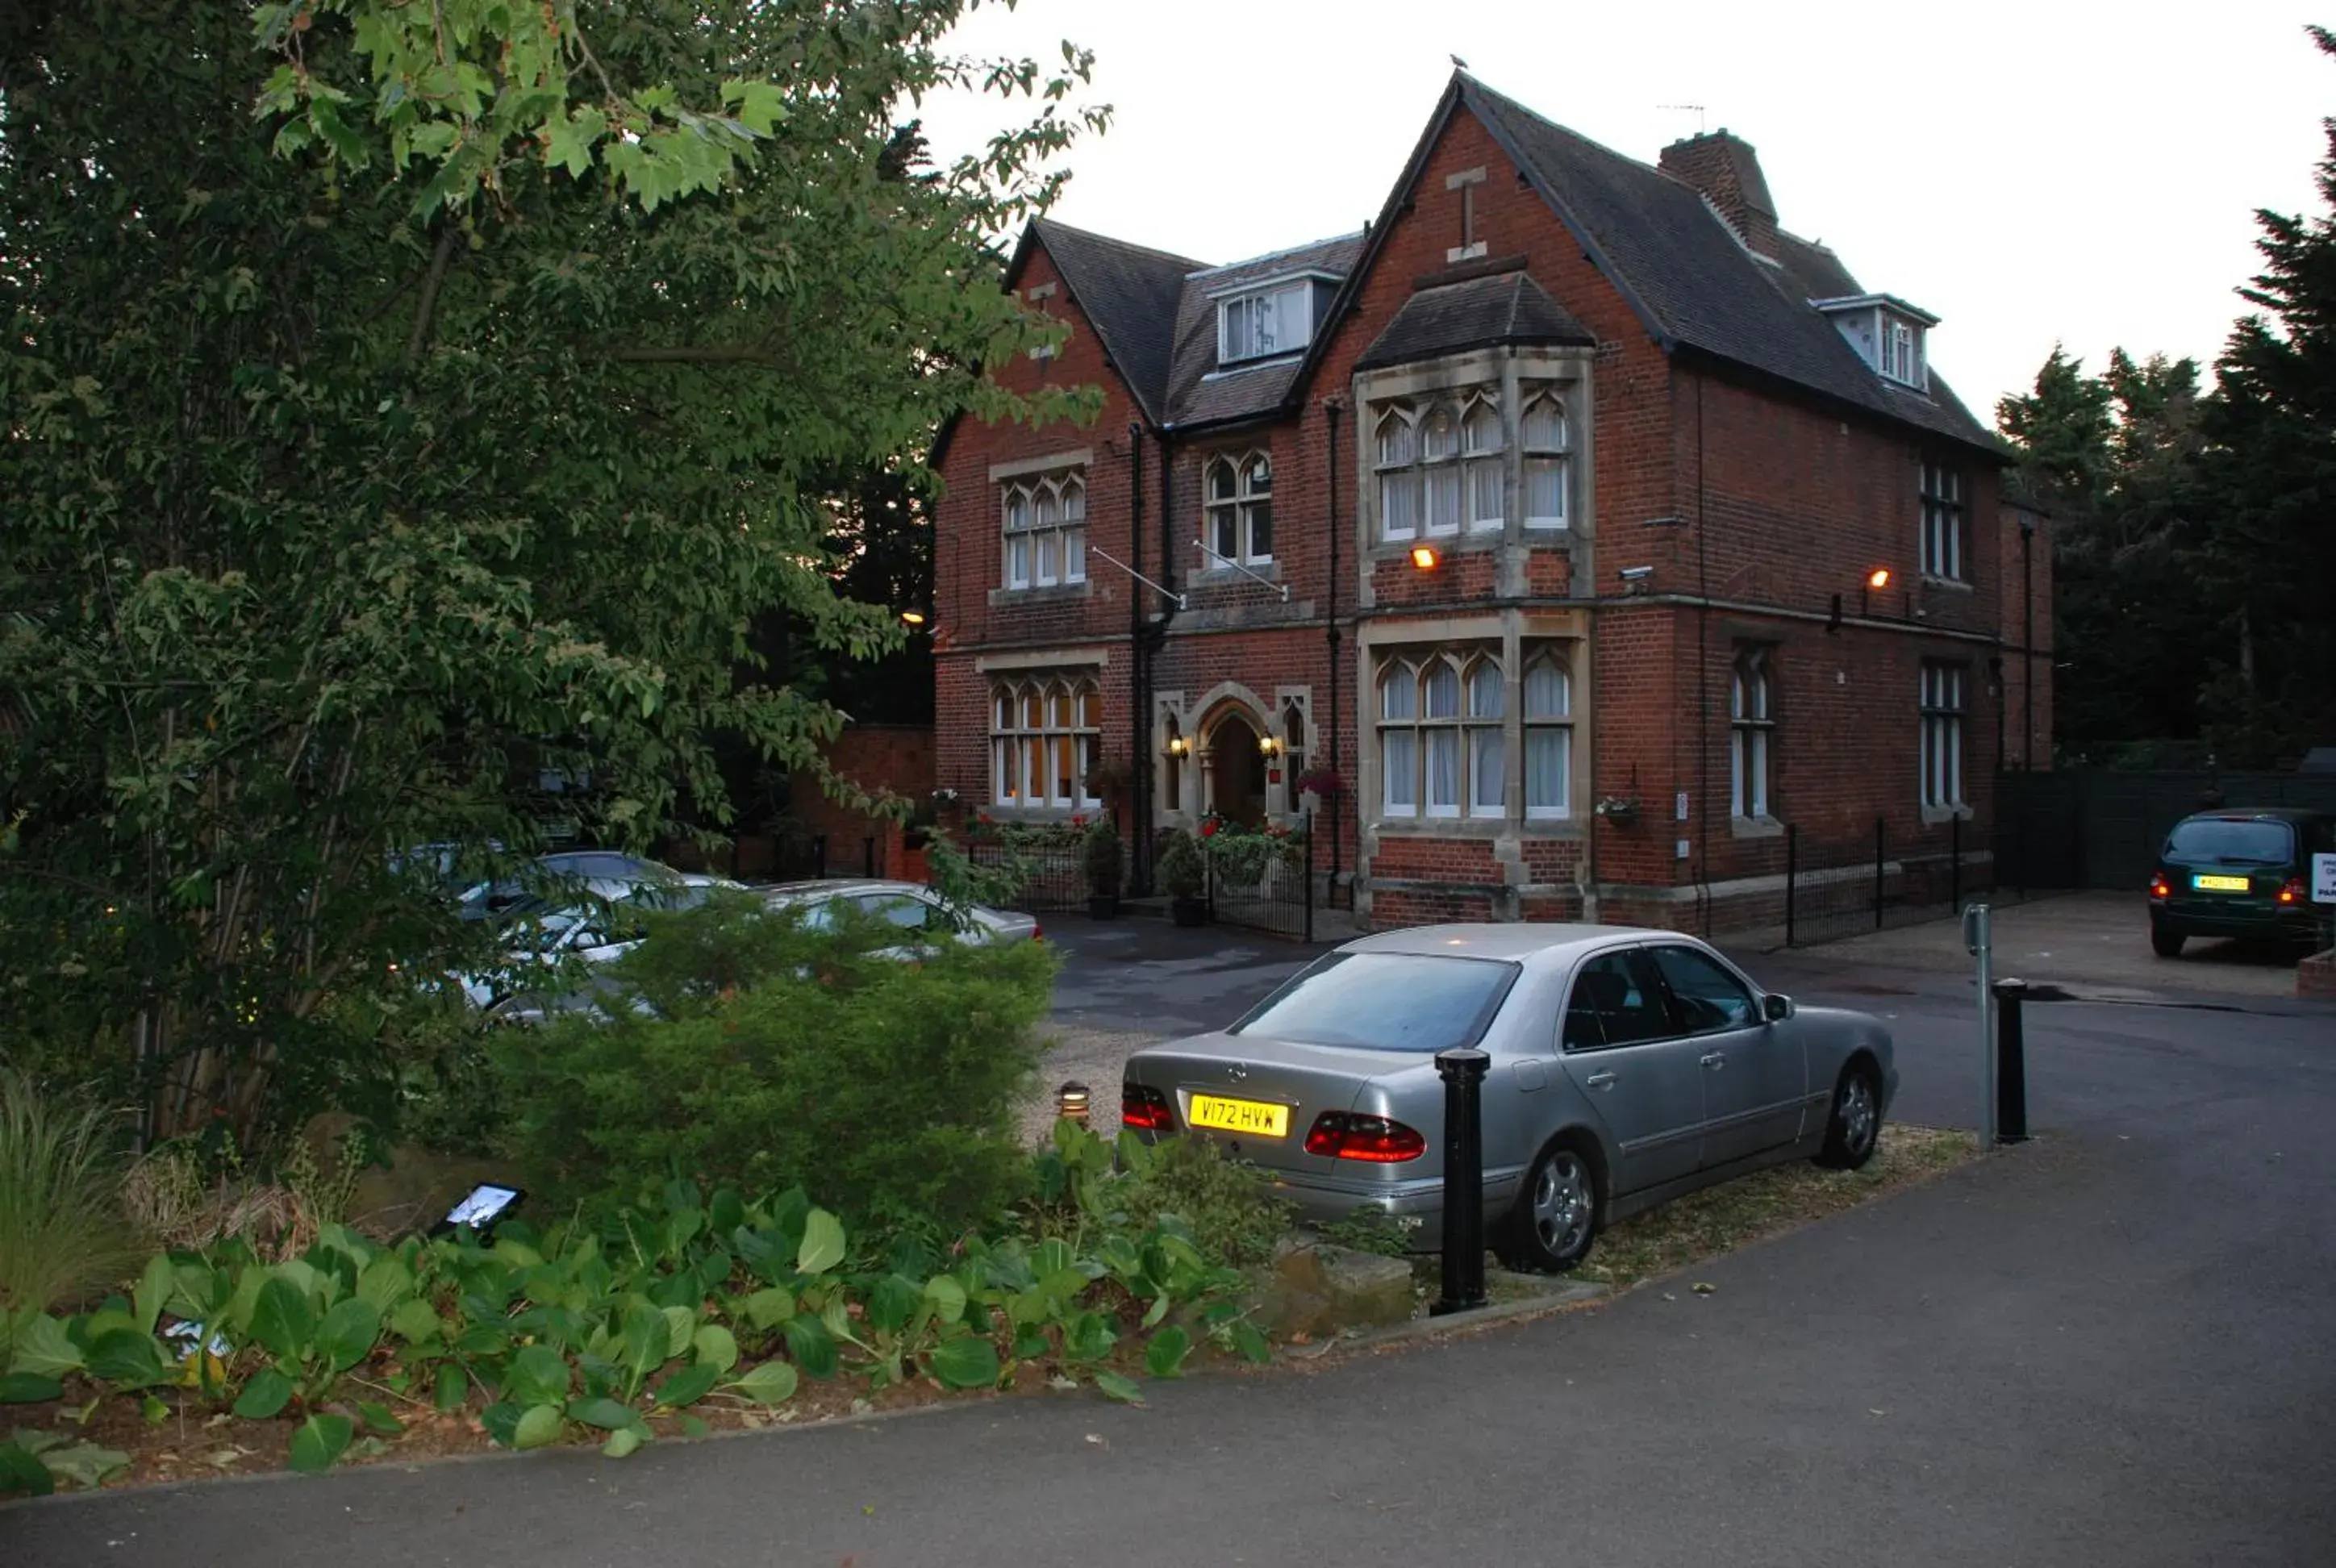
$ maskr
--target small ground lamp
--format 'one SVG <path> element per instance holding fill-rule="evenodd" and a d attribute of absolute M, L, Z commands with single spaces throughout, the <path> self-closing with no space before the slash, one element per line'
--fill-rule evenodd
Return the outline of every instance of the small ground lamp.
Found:
<path fill-rule="evenodd" d="M 1087 1086 L 1076 1080 L 1065 1082 L 1057 1090 L 1057 1117 L 1083 1125 L 1089 1121 L 1090 1092 Z"/>

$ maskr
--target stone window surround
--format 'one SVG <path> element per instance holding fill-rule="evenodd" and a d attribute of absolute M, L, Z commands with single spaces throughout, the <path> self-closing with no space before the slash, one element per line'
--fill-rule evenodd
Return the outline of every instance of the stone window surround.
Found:
<path fill-rule="evenodd" d="M 1486 614 L 1367 622 L 1358 631 L 1354 673 L 1358 702 L 1355 727 L 1357 763 L 1351 791 L 1367 858 L 1379 837 L 1493 839 L 1497 859 L 1511 862 L 1522 878 L 1522 858 L 1516 847 L 1523 840 L 1582 838 L 1589 831 L 1594 734 L 1587 616 L 1578 611 L 1504 609 Z M 1378 666 L 1383 657 L 1392 652 L 1465 646 L 1498 648 L 1507 677 L 1504 724 L 1512 732 L 1523 724 L 1523 646 L 1552 642 L 1570 644 L 1571 774 L 1567 788 L 1568 814 L 1562 817 L 1526 817 L 1522 813 L 1523 748 L 1520 741 L 1504 747 L 1505 798 L 1520 802 L 1517 813 L 1498 817 L 1387 816 L 1382 806 L 1383 774 L 1377 715 Z"/>
<path fill-rule="evenodd" d="M 1495 389 L 1503 410 L 1508 516 L 1500 529 L 1468 530 L 1424 541 L 1448 557 L 1478 550 L 1523 552 L 1535 548 L 1574 550 L 1577 580 L 1594 580 L 1595 496 L 1592 427 L 1594 349 L 1569 346 L 1475 350 L 1443 358 L 1358 374 L 1350 385 L 1350 406 L 1356 411 L 1352 457 L 1356 500 L 1354 531 L 1358 607 L 1371 609 L 1377 601 L 1371 577 L 1378 562 L 1404 559 L 1421 540 L 1381 541 L 1376 465 L 1377 404 L 1445 394 L 1457 404 L 1471 389 Z M 1567 410 L 1569 526 L 1527 530 L 1523 525 L 1523 448 L 1517 429 L 1523 382 L 1553 384 Z"/>

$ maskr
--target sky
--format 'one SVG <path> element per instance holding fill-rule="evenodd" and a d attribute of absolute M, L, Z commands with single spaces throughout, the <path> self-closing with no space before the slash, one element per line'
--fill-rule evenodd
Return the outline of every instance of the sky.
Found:
<path fill-rule="evenodd" d="M 1010 10 L 990 0 L 959 24 L 954 48 L 1058 62 L 1065 38 L 1096 54 L 1090 101 L 1113 106 L 1112 129 L 1070 151 L 1071 182 L 1053 215 L 1074 225 L 1219 264 L 1356 229 L 1376 216 L 1460 56 L 1486 84 L 1615 151 L 1651 162 L 1669 141 L 1723 126 L 1756 146 L 1784 228 L 1832 247 L 1867 288 L 1895 294 L 1942 318 L 1928 344 L 1933 365 L 1984 420 L 2001 394 L 2026 389 L 2057 341 L 2098 371 L 2113 347 L 2213 361 L 2244 304 L 2233 291 L 2257 269 L 2255 210 L 2316 211 L 2312 168 L 2327 149 L 2320 117 L 2336 111 L 2336 63 L 2313 49 L 2303 24 L 2336 21 L 2273 0 L 2221 0 L 2176 7 L 2158 0 L 1975 0 L 1854 6 L 1790 0 L 1594 7 L 1546 0 L 1025 0 Z M 964 95 L 927 104 L 925 127 L 937 157 L 971 149 L 1008 121 L 1004 104 Z"/>

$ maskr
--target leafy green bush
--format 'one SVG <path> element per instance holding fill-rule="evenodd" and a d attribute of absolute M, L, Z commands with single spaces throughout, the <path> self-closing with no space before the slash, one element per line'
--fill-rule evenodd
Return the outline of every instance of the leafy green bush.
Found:
<path fill-rule="evenodd" d="M 1216 1144 L 1207 1139 L 1175 1137 L 1149 1145 L 1136 1144 L 1144 1154 L 1130 1162 L 1114 1202 L 1138 1224 L 1159 1224 L 1172 1218 L 1182 1222 L 1212 1262 L 1241 1269 L 1268 1261 L 1277 1242 L 1289 1231 L 1294 1212 L 1290 1204 L 1274 1197 L 1254 1167 L 1225 1157 Z"/>
<path fill-rule="evenodd" d="M 120 1203 L 123 1167 L 121 1118 L 75 1093 L 48 1090 L 15 1067 L 0 1067 L 0 1350 L 5 1350 L 14 1325 L 56 1304 L 74 1302 L 93 1290 L 119 1282 L 138 1261 L 142 1251 Z"/>
<path fill-rule="evenodd" d="M 1167 833 L 1157 852 L 1156 872 L 1162 886 L 1173 898 L 1195 899 L 1204 891 L 1206 869 L 1197 840 L 1186 830 L 1175 829 Z"/>
<path fill-rule="evenodd" d="M 1047 1008 L 1056 958 L 1037 942 L 981 949 L 861 920 L 819 932 L 749 898 L 653 921 L 647 940 L 612 969 L 618 987 L 595 1017 L 566 1016 L 537 1031 L 518 1031 L 494 1047 L 504 1102 L 511 1111 L 508 1148 L 534 1188 L 561 1203 L 635 1199 L 677 1174 L 760 1191 L 810 1187 L 856 1220 L 930 1221 L 951 1230 L 999 1214 L 1026 1190 L 1029 1160 L 1014 1142 L 1015 1117 L 1043 1047 L 1034 1029 Z"/>
<path fill-rule="evenodd" d="M 1140 1220 L 1124 1200 L 1162 1187 L 1144 1185 L 1155 1158 L 1131 1136 L 1114 1147 L 1067 1122 L 1033 1167 L 1052 1214 L 1076 1213 L 1076 1240 L 1023 1218 L 940 1249 L 900 1237 L 875 1257 L 854 1251 L 844 1223 L 793 1189 L 765 1200 L 673 1181 L 648 1204 L 615 1212 L 607 1225 L 504 1223 L 486 1241 L 465 1232 L 386 1246 L 330 1224 L 299 1257 L 271 1262 L 240 1242 L 151 1257 L 131 1292 L 66 1319 L 34 1313 L 0 1370 L 0 1405 L 29 1406 L 85 1397 L 135 1398 L 153 1421 L 222 1410 L 248 1421 L 292 1421 L 291 1467 L 316 1472 L 402 1429 L 401 1409 L 472 1410 L 496 1444 L 528 1449 L 590 1435 L 620 1458 L 654 1437 L 653 1419 L 703 1433 L 702 1409 L 783 1405 L 805 1379 L 859 1378 L 871 1390 L 916 1378 L 950 1390 L 993 1388 L 1029 1361 L 1124 1400 L 1141 1398 L 1130 1370 L 1174 1378 L 1201 1342 L 1262 1360 L 1269 1347 L 1239 1302 L 1244 1276 L 1212 1261 L 1181 1219 Z M 122 1456 L 23 1432 L 0 1446 L 0 1492 L 48 1490 L 62 1477 L 93 1485 Z"/>

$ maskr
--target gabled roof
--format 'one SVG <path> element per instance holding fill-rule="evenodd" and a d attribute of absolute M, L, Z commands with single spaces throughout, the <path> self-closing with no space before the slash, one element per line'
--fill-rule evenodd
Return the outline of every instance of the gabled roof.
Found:
<path fill-rule="evenodd" d="M 1173 354 L 1166 395 L 1168 423 L 1178 425 L 1216 424 L 1269 413 L 1281 407 L 1300 366 L 1300 355 L 1218 371 L 1217 297 L 1277 278 L 1314 273 L 1345 280 L 1362 249 L 1365 237 L 1358 232 L 1219 268 L 1204 269 L 1186 278 L 1175 325 Z M 1317 323 L 1318 338 L 1324 324 Z"/>
<path fill-rule="evenodd" d="M 1557 305 L 1538 284 L 1520 269 L 1417 290 L 1404 304 L 1355 364 L 1358 370 L 1425 360 L 1503 344 L 1565 344 L 1595 346 L 1595 335 Z"/>
<path fill-rule="evenodd" d="M 1147 417 L 1156 425 L 1163 421 L 1174 326 L 1187 276 L 1204 268 L 1204 263 L 1076 229 L 1050 219 L 1038 219 L 1032 229 Z"/>
<path fill-rule="evenodd" d="M 1693 186 L 1556 125 L 1460 73 L 1449 91 L 1483 122 L 1667 350 L 1686 349 L 1734 364 L 1959 441 L 1997 451 L 1997 443 L 1934 374 L 1927 394 L 1884 382 L 1807 301 L 1864 293 L 1829 250 L 1780 235 L 1781 266 L 1755 257 Z"/>

